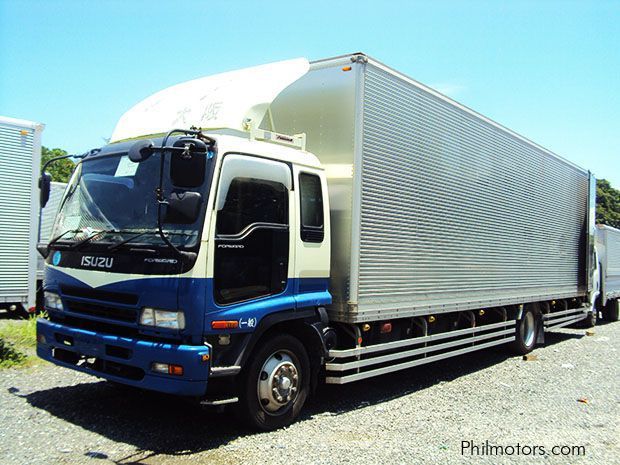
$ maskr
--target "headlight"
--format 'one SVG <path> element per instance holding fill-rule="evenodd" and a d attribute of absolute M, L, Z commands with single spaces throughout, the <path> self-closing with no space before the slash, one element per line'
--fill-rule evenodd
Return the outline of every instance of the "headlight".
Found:
<path fill-rule="evenodd" d="M 147 326 L 151 326 L 179 330 L 184 329 L 185 325 L 185 320 L 183 311 L 177 311 L 163 310 L 147 307 L 143 307 L 140 317 L 140 324 Z"/>
<path fill-rule="evenodd" d="M 44 303 L 45 307 L 55 310 L 60 311 L 64 310 L 61 298 L 58 294 L 50 292 L 44 292 Z"/>

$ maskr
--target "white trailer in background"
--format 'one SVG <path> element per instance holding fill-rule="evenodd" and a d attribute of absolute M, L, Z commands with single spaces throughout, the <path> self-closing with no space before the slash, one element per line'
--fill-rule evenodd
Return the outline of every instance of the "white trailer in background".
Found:
<path fill-rule="evenodd" d="M 610 321 L 617 321 L 619 317 L 620 295 L 620 230 L 614 228 L 606 225 L 596 225 L 596 245 L 599 256 L 600 272 L 600 305 L 599 307 L 602 311 L 604 319 Z"/>
<path fill-rule="evenodd" d="M 36 273 L 37 265 L 36 244 L 38 225 L 38 192 L 36 183 L 39 176 L 41 152 L 41 135 L 45 125 L 39 123 L 0 116 L 0 294 L 0 307 L 12 310 L 25 310 L 34 309 L 36 298 Z"/>

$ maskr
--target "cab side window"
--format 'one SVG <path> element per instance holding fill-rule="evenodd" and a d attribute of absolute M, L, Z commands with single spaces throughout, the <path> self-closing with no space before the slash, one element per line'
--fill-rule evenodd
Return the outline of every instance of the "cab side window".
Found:
<path fill-rule="evenodd" d="M 287 190 L 285 186 L 280 183 L 264 180 L 237 177 L 231 183 L 223 209 L 218 213 L 216 231 L 218 235 L 231 235 L 238 234 L 249 226 L 259 223 L 288 225 L 288 213 Z"/>
<path fill-rule="evenodd" d="M 300 216 L 301 220 L 300 231 L 302 241 L 307 242 L 321 243 L 324 238 L 324 226 L 323 203 L 321 185 L 321 181 L 318 175 L 306 173 L 300 173 L 299 177 L 300 195 Z"/>

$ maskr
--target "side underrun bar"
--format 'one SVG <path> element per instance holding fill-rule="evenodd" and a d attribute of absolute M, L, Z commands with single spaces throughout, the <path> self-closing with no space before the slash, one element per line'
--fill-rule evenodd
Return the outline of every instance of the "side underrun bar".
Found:
<path fill-rule="evenodd" d="M 341 350 L 332 350 L 329 354 L 332 359 L 326 366 L 327 376 L 325 381 L 329 384 L 343 384 L 409 368 L 447 358 L 506 343 L 515 340 L 515 320 L 502 322 L 481 326 L 386 343 Z"/>

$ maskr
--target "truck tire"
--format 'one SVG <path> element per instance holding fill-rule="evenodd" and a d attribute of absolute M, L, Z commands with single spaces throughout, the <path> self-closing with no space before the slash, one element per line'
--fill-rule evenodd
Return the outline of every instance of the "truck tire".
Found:
<path fill-rule="evenodd" d="M 607 321 L 614 322 L 619 320 L 619 314 L 620 300 L 616 299 L 608 302 L 603 312 L 604 318 Z"/>
<path fill-rule="evenodd" d="M 586 329 L 595 327 L 597 323 L 597 313 L 598 313 L 596 309 L 595 308 L 592 312 L 588 312 L 587 317 L 582 320 L 572 325 L 569 325 L 569 327 L 573 327 Z"/>
<path fill-rule="evenodd" d="M 537 314 L 531 306 L 526 306 L 521 317 L 517 322 L 516 327 L 516 339 L 510 345 L 511 351 L 519 355 L 524 355 L 532 351 L 535 346 L 539 328 L 539 319 Z"/>
<path fill-rule="evenodd" d="M 298 416 L 310 392 L 310 364 L 307 352 L 302 343 L 296 338 L 290 335 L 284 334 L 274 337 L 261 344 L 254 355 L 248 362 L 242 374 L 242 381 L 236 411 L 237 415 L 251 428 L 266 431 L 277 429 L 292 423 Z"/>
<path fill-rule="evenodd" d="M 591 328 L 596 326 L 597 320 L 597 311 L 595 308 L 593 311 L 588 313 L 588 315 L 584 321 L 584 326 L 587 328 Z"/>

